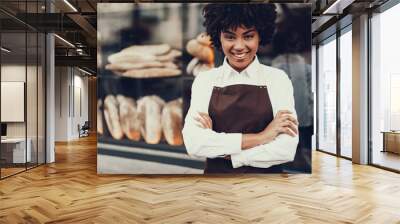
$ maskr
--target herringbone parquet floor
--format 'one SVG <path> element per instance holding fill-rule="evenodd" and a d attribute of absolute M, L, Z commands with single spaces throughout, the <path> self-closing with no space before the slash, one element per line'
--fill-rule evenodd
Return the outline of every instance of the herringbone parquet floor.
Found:
<path fill-rule="evenodd" d="M 313 152 L 313 175 L 287 175 L 207 177 L 195 176 L 145 176 L 109 175 L 97 176 L 96 171 L 96 139 L 92 137 L 80 141 L 56 145 L 56 163 L 40 167 L 7 179 L 0 181 L 0 223 L 153 223 L 284 223 L 370 223 L 375 224 L 400 223 L 400 175 L 368 166 L 352 165 L 351 162 L 318 152 Z"/>

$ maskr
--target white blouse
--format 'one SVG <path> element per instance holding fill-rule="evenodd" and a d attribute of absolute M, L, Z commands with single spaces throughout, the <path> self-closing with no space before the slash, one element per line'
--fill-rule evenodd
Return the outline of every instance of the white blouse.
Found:
<path fill-rule="evenodd" d="M 268 66 L 259 63 L 257 56 L 255 59 L 246 69 L 239 73 L 230 66 L 225 59 L 222 66 L 200 73 L 195 79 L 192 86 L 192 92 L 190 106 L 189 110 L 185 118 L 185 123 L 182 132 L 184 141 L 188 154 L 195 157 L 202 157 L 213 158 L 230 155 L 233 167 L 250 166 L 262 168 L 267 168 L 271 166 L 288 162 L 293 161 L 295 155 L 298 142 L 298 136 L 294 137 L 286 134 L 281 134 L 272 141 L 266 144 L 261 145 L 245 150 L 241 150 L 242 133 L 218 133 L 210 129 L 205 129 L 197 126 L 198 122 L 194 118 L 198 116 L 198 112 L 208 113 L 209 103 L 214 86 L 221 87 L 238 84 L 259 85 L 266 85 L 272 106 L 274 118 L 279 110 L 290 110 L 297 119 L 294 103 L 293 90 L 292 83 L 284 71 Z"/>

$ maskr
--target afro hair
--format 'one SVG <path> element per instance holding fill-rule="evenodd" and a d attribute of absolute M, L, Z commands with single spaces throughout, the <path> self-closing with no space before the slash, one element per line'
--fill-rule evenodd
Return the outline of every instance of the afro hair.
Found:
<path fill-rule="evenodd" d="M 230 29 L 234 30 L 241 26 L 248 28 L 255 28 L 259 34 L 260 38 L 260 45 L 265 45 L 271 42 L 275 31 L 276 8 L 274 4 L 259 4 L 261 3 L 253 4 L 234 4 L 212 3 L 205 6 L 203 10 L 203 15 L 205 19 L 204 24 L 206 31 L 210 36 L 214 47 L 221 51 L 220 33 Z"/>

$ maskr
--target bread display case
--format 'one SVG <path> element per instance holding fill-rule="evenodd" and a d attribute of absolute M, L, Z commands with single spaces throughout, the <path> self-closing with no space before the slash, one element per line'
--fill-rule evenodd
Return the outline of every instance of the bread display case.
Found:
<path fill-rule="evenodd" d="M 192 158 L 187 155 L 182 136 L 182 130 L 184 119 L 189 107 L 191 86 L 195 76 L 199 71 L 212 68 L 214 64 L 208 61 L 213 55 L 213 51 L 204 35 L 200 38 L 201 30 L 185 31 L 186 23 L 181 19 L 184 14 L 188 14 L 190 10 L 181 4 L 170 3 L 166 4 L 106 4 L 99 4 L 98 28 L 99 32 L 98 43 L 99 47 L 98 54 L 98 127 L 98 173 L 158 174 L 190 174 L 202 173 L 204 166 L 204 159 Z M 108 24 L 128 19 L 131 23 L 125 27 L 115 27 Z M 196 39 L 200 40 L 201 44 L 193 43 Z M 169 32 L 160 35 L 167 28 Z M 186 46 L 191 43 L 188 53 Z M 187 70 L 190 61 L 193 65 Z M 197 10 L 202 5 L 195 5 Z M 202 28 L 200 23 L 197 27 Z"/>

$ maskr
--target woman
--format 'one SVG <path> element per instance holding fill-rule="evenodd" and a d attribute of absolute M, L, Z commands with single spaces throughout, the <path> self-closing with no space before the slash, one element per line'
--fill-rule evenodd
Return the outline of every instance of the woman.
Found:
<path fill-rule="evenodd" d="M 256 55 L 259 45 L 270 43 L 275 27 L 274 21 L 276 17 L 275 6 L 271 4 L 208 4 L 203 11 L 205 19 L 204 24 L 215 48 L 225 54 L 224 65 L 199 74 L 193 83 L 192 88 L 191 104 L 185 120 L 183 131 L 184 142 L 189 155 L 208 158 L 204 173 L 272 173 L 282 172 L 281 164 L 288 162 L 293 160 L 298 142 L 296 113 L 294 108 L 293 87 L 286 74 L 282 71 L 259 63 Z"/>

